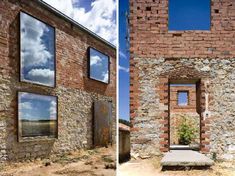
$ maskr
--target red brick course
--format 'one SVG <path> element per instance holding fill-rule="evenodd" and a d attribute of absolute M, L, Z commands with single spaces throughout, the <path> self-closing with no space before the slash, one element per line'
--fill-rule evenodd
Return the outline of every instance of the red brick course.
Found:
<path fill-rule="evenodd" d="M 168 31 L 168 0 L 130 0 L 130 41 L 131 45 L 130 49 L 132 57 L 145 57 L 149 58 L 164 57 L 168 58 L 172 57 L 177 58 L 183 57 L 192 58 L 197 57 L 220 58 L 233 58 L 235 54 L 235 44 L 234 40 L 235 34 L 235 0 L 211 0 L 211 30 L 207 31 Z M 151 6 L 151 9 L 147 8 Z"/>
<path fill-rule="evenodd" d="M 170 86 L 170 109 L 171 113 L 178 112 L 196 112 L 196 87 L 194 86 Z M 178 103 L 178 92 L 180 91 L 187 91 L 188 93 L 188 105 L 183 106 L 179 106 Z"/>

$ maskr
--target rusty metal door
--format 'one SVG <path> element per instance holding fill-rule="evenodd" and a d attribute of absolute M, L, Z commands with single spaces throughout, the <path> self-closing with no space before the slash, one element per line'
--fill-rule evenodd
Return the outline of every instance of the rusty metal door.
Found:
<path fill-rule="evenodd" d="M 93 121 L 94 125 L 93 136 L 93 142 L 94 146 L 107 146 L 112 140 L 112 135 L 111 131 L 112 127 L 112 104 L 111 102 L 103 101 L 98 101 L 94 102 L 94 110 Z"/>

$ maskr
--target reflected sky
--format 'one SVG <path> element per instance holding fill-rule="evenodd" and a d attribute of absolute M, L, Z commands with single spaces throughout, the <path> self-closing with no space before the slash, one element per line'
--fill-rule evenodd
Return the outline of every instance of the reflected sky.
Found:
<path fill-rule="evenodd" d="M 90 76 L 93 80 L 94 79 L 107 83 L 108 83 L 109 79 L 109 61 L 108 56 L 107 56 L 92 48 L 90 48 Z"/>
<path fill-rule="evenodd" d="M 54 47 L 55 38 L 54 40 L 54 28 L 22 12 L 20 13 L 21 37 L 21 80 L 49 86 L 54 87 L 55 83 L 54 78 L 55 74 L 55 70 L 54 59 L 55 59 L 54 52 L 55 48 Z"/>
<path fill-rule="evenodd" d="M 52 96 L 48 96 L 35 94 L 30 93 L 20 92 L 19 95 L 19 120 L 29 120 L 33 121 L 38 120 L 56 120 L 57 118 L 57 104 L 56 97 Z"/>

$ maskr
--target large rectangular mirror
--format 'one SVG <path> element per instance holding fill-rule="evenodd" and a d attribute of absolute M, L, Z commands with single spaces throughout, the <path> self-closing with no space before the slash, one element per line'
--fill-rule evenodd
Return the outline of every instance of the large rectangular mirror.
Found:
<path fill-rule="evenodd" d="M 89 78 L 102 82 L 108 84 L 109 82 L 110 71 L 109 66 L 109 56 L 108 56 L 93 48 L 89 47 L 88 51 L 89 67 Z"/>
<path fill-rule="evenodd" d="M 55 87 L 55 29 L 51 26 L 23 12 L 20 12 L 20 64 L 20 81 L 33 83 L 37 84 L 51 87 Z"/>
<path fill-rule="evenodd" d="M 19 139 L 21 139 L 29 137 L 48 136 L 49 137 L 56 138 L 57 136 L 58 117 L 57 116 L 57 97 L 53 96 L 49 96 L 31 93 L 23 92 L 18 92 L 18 135 Z"/>

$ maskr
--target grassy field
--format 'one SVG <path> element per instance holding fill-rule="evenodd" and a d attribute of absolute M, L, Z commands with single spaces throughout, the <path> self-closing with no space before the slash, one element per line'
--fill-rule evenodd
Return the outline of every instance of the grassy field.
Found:
<path fill-rule="evenodd" d="M 21 121 L 22 131 L 22 137 L 26 137 L 43 136 L 54 136 L 56 135 L 57 125 L 57 121 L 53 120 L 49 120 L 33 121 L 23 120 Z"/>

